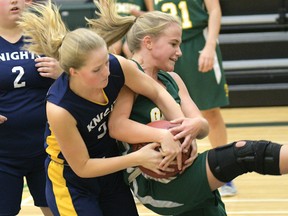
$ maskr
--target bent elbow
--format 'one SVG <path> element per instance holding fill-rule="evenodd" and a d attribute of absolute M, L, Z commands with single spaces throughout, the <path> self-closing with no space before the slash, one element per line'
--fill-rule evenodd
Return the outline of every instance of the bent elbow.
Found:
<path fill-rule="evenodd" d="M 115 135 L 116 137 L 116 130 L 117 130 L 115 125 L 111 123 L 110 122 L 109 120 L 108 124 L 109 134 L 112 138 L 116 139 Z"/>
<path fill-rule="evenodd" d="M 202 127 L 201 132 L 197 135 L 197 139 L 202 139 L 208 136 L 209 132 L 209 125 L 207 120 L 203 118 L 202 121 Z"/>

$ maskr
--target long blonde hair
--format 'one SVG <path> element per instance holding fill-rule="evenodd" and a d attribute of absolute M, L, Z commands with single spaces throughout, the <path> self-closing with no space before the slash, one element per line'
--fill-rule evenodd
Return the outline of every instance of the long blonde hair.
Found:
<path fill-rule="evenodd" d="M 26 49 L 36 54 L 41 54 L 52 57 L 58 60 L 64 71 L 68 73 L 70 68 L 78 69 L 84 65 L 90 52 L 106 45 L 105 41 L 94 31 L 84 28 L 80 28 L 70 32 L 62 20 L 59 12 L 59 8 L 49 0 L 44 4 L 33 3 L 27 10 L 22 13 L 20 20 L 18 23 L 23 32 L 26 42 L 28 42 L 25 46 Z"/>
<path fill-rule="evenodd" d="M 132 53 L 140 49 L 141 40 L 147 35 L 156 37 L 165 31 L 165 29 L 171 25 L 177 23 L 181 28 L 181 23 L 179 17 L 158 11 L 147 12 L 143 14 L 138 17 L 130 16 L 121 16 L 117 14 L 115 0 L 93 0 L 98 10 L 96 13 L 99 17 L 95 19 L 87 19 L 89 26 L 101 36 L 103 37 L 107 44 L 109 46 L 120 39 L 127 34 L 127 41 L 129 48 Z"/>

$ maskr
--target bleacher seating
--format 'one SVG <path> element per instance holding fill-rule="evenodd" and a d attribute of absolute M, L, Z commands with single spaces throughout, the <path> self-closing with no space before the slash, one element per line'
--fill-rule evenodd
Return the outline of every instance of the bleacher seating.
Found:
<path fill-rule="evenodd" d="M 261 106 L 288 105 L 288 18 L 286 17 L 287 7 L 287 0 L 228 0 L 220 0 L 222 11 L 222 21 L 219 39 L 223 57 L 223 64 L 230 92 L 230 107 Z"/>
<path fill-rule="evenodd" d="M 87 22 L 86 23 L 85 17 L 90 18 L 95 18 L 97 17 L 95 13 L 96 7 L 93 2 L 86 2 L 86 0 L 54 0 L 54 3 L 60 7 L 60 11 L 62 19 L 66 23 L 70 30 L 72 30 L 81 27 L 85 27 Z"/>

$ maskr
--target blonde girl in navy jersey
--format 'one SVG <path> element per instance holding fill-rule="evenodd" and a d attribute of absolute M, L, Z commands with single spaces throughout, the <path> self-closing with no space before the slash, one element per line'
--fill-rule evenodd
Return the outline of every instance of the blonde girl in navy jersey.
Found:
<path fill-rule="evenodd" d="M 20 24 L 27 39 L 30 43 L 27 49 L 38 54 L 43 54 L 55 57 L 65 71 L 52 85 L 47 95 L 47 103 L 46 107 L 48 120 L 45 135 L 46 141 L 45 145 L 48 156 L 46 160 L 47 178 L 46 195 L 49 206 L 55 215 L 68 216 L 79 215 L 87 216 L 91 215 L 122 216 L 131 216 L 138 215 L 130 189 L 124 182 L 122 170 L 128 167 L 141 165 L 162 174 L 162 170 L 172 170 L 166 167 L 176 156 L 181 170 L 181 155 L 180 142 L 174 139 L 169 131 L 162 129 L 152 129 L 144 125 L 131 121 L 123 127 L 118 129 L 126 132 L 126 142 L 137 142 L 142 141 L 157 142 L 132 154 L 124 156 L 119 156 L 119 151 L 115 140 L 109 136 L 108 119 L 121 88 L 125 85 L 135 92 L 143 94 L 158 104 L 168 119 L 184 117 L 180 107 L 166 91 L 150 77 L 140 72 L 135 64 L 122 57 L 108 54 L 106 42 L 92 30 L 82 28 L 69 32 L 62 21 L 57 8 L 48 1 L 46 6 L 34 4 L 31 8 L 34 13 L 28 11 L 23 14 Z M 113 38 L 108 45 L 121 38 L 122 25 L 118 25 L 119 33 L 111 32 Z M 164 152 L 160 153 L 153 149 L 160 144 Z"/>
<path fill-rule="evenodd" d="M 45 130 L 46 117 L 45 112 L 45 96 L 54 79 L 58 77 L 62 71 L 58 63 L 55 59 L 48 57 L 41 57 L 22 49 L 23 43 L 22 29 L 16 24 L 20 16 L 26 5 L 31 3 L 31 0 L 0 0 L 0 198 L 0 215 L 13 216 L 19 214 L 25 177 L 27 185 L 32 196 L 35 206 L 40 207 L 45 216 L 53 215 L 47 206 L 45 195 L 45 173 L 44 162 L 46 157 L 43 134 Z"/>
<path fill-rule="evenodd" d="M 180 175 L 169 179 L 154 179 L 142 174 L 140 169 L 136 167 L 129 167 L 124 174 L 125 179 L 139 200 L 148 208 L 160 215 L 187 216 L 226 216 L 225 207 L 217 189 L 226 182 L 244 173 L 253 171 L 263 174 L 279 175 L 288 173 L 288 145 L 281 145 L 267 141 L 238 141 L 223 147 L 200 153 L 192 165 L 193 155 L 186 161 L 185 168 Z M 133 54 L 132 60 L 142 71 L 163 86 L 179 104 L 186 118 L 179 118 L 177 122 L 181 122 L 186 119 L 186 126 L 190 129 L 189 133 L 193 139 L 200 139 L 206 136 L 208 132 L 208 124 L 190 97 L 182 79 L 175 73 L 166 71 L 173 71 L 175 63 L 182 53 L 180 47 L 182 30 L 179 20 L 173 16 L 159 11 L 153 11 L 139 16 L 130 29 L 127 35 L 127 42 Z M 133 120 L 145 124 L 157 120 L 165 119 L 165 116 L 153 101 L 142 95 L 136 94 L 127 88 L 122 88 L 110 117 L 109 122 L 110 135 L 120 140 L 125 140 L 127 132 L 117 129 L 125 126 L 128 122 Z M 113 31 L 113 22 L 120 23 L 113 11 L 113 1 L 109 1 L 109 7 L 100 7 L 100 18 L 94 22 L 95 29 L 100 29 L 104 22 L 107 31 Z M 131 153 L 130 147 L 134 144 L 128 144 L 124 142 L 122 146 L 126 147 L 125 155 Z M 175 128 L 176 132 L 180 130 L 181 126 Z"/>

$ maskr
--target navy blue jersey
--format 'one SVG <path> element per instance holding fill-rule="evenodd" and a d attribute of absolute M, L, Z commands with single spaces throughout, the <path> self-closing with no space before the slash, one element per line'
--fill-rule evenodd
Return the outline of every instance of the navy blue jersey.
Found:
<path fill-rule="evenodd" d="M 46 119 L 45 108 L 45 97 L 48 89 L 53 82 L 53 79 L 41 77 L 37 71 L 34 59 L 37 57 L 33 54 L 21 49 L 24 43 L 22 37 L 17 43 L 11 43 L 0 37 L 0 114 L 6 116 L 9 120 L 0 125 L 0 157 L 32 157 L 36 155 L 43 154 L 44 150 L 43 144 L 44 142 L 43 136 L 45 128 Z"/>
<path fill-rule="evenodd" d="M 94 103 L 83 98 L 75 94 L 69 87 L 68 74 L 62 74 L 51 87 L 47 95 L 47 100 L 52 103 L 65 109 L 74 117 L 77 122 L 77 127 L 86 145 L 91 158 L 95 158 L 110 157 L 119 155 L 119 151 L 117 148 L 115 140 L 109 136 L 108 127 L 108 117 L 113 108 L 113 106 L 120 90 L 124 84 L 124 75 L 121 67 L 116 57 L 110 54 L 109 61 L 110 73 L 108 85 L 104 89 L 104 93 L 107 97 L 109 103 L 105 104 Z M 50 155 L 51 159 L 60 163 L 66 163 L 60 151 L 57 141 L 47 125 L 46 134 L 46 152 Z"/>

